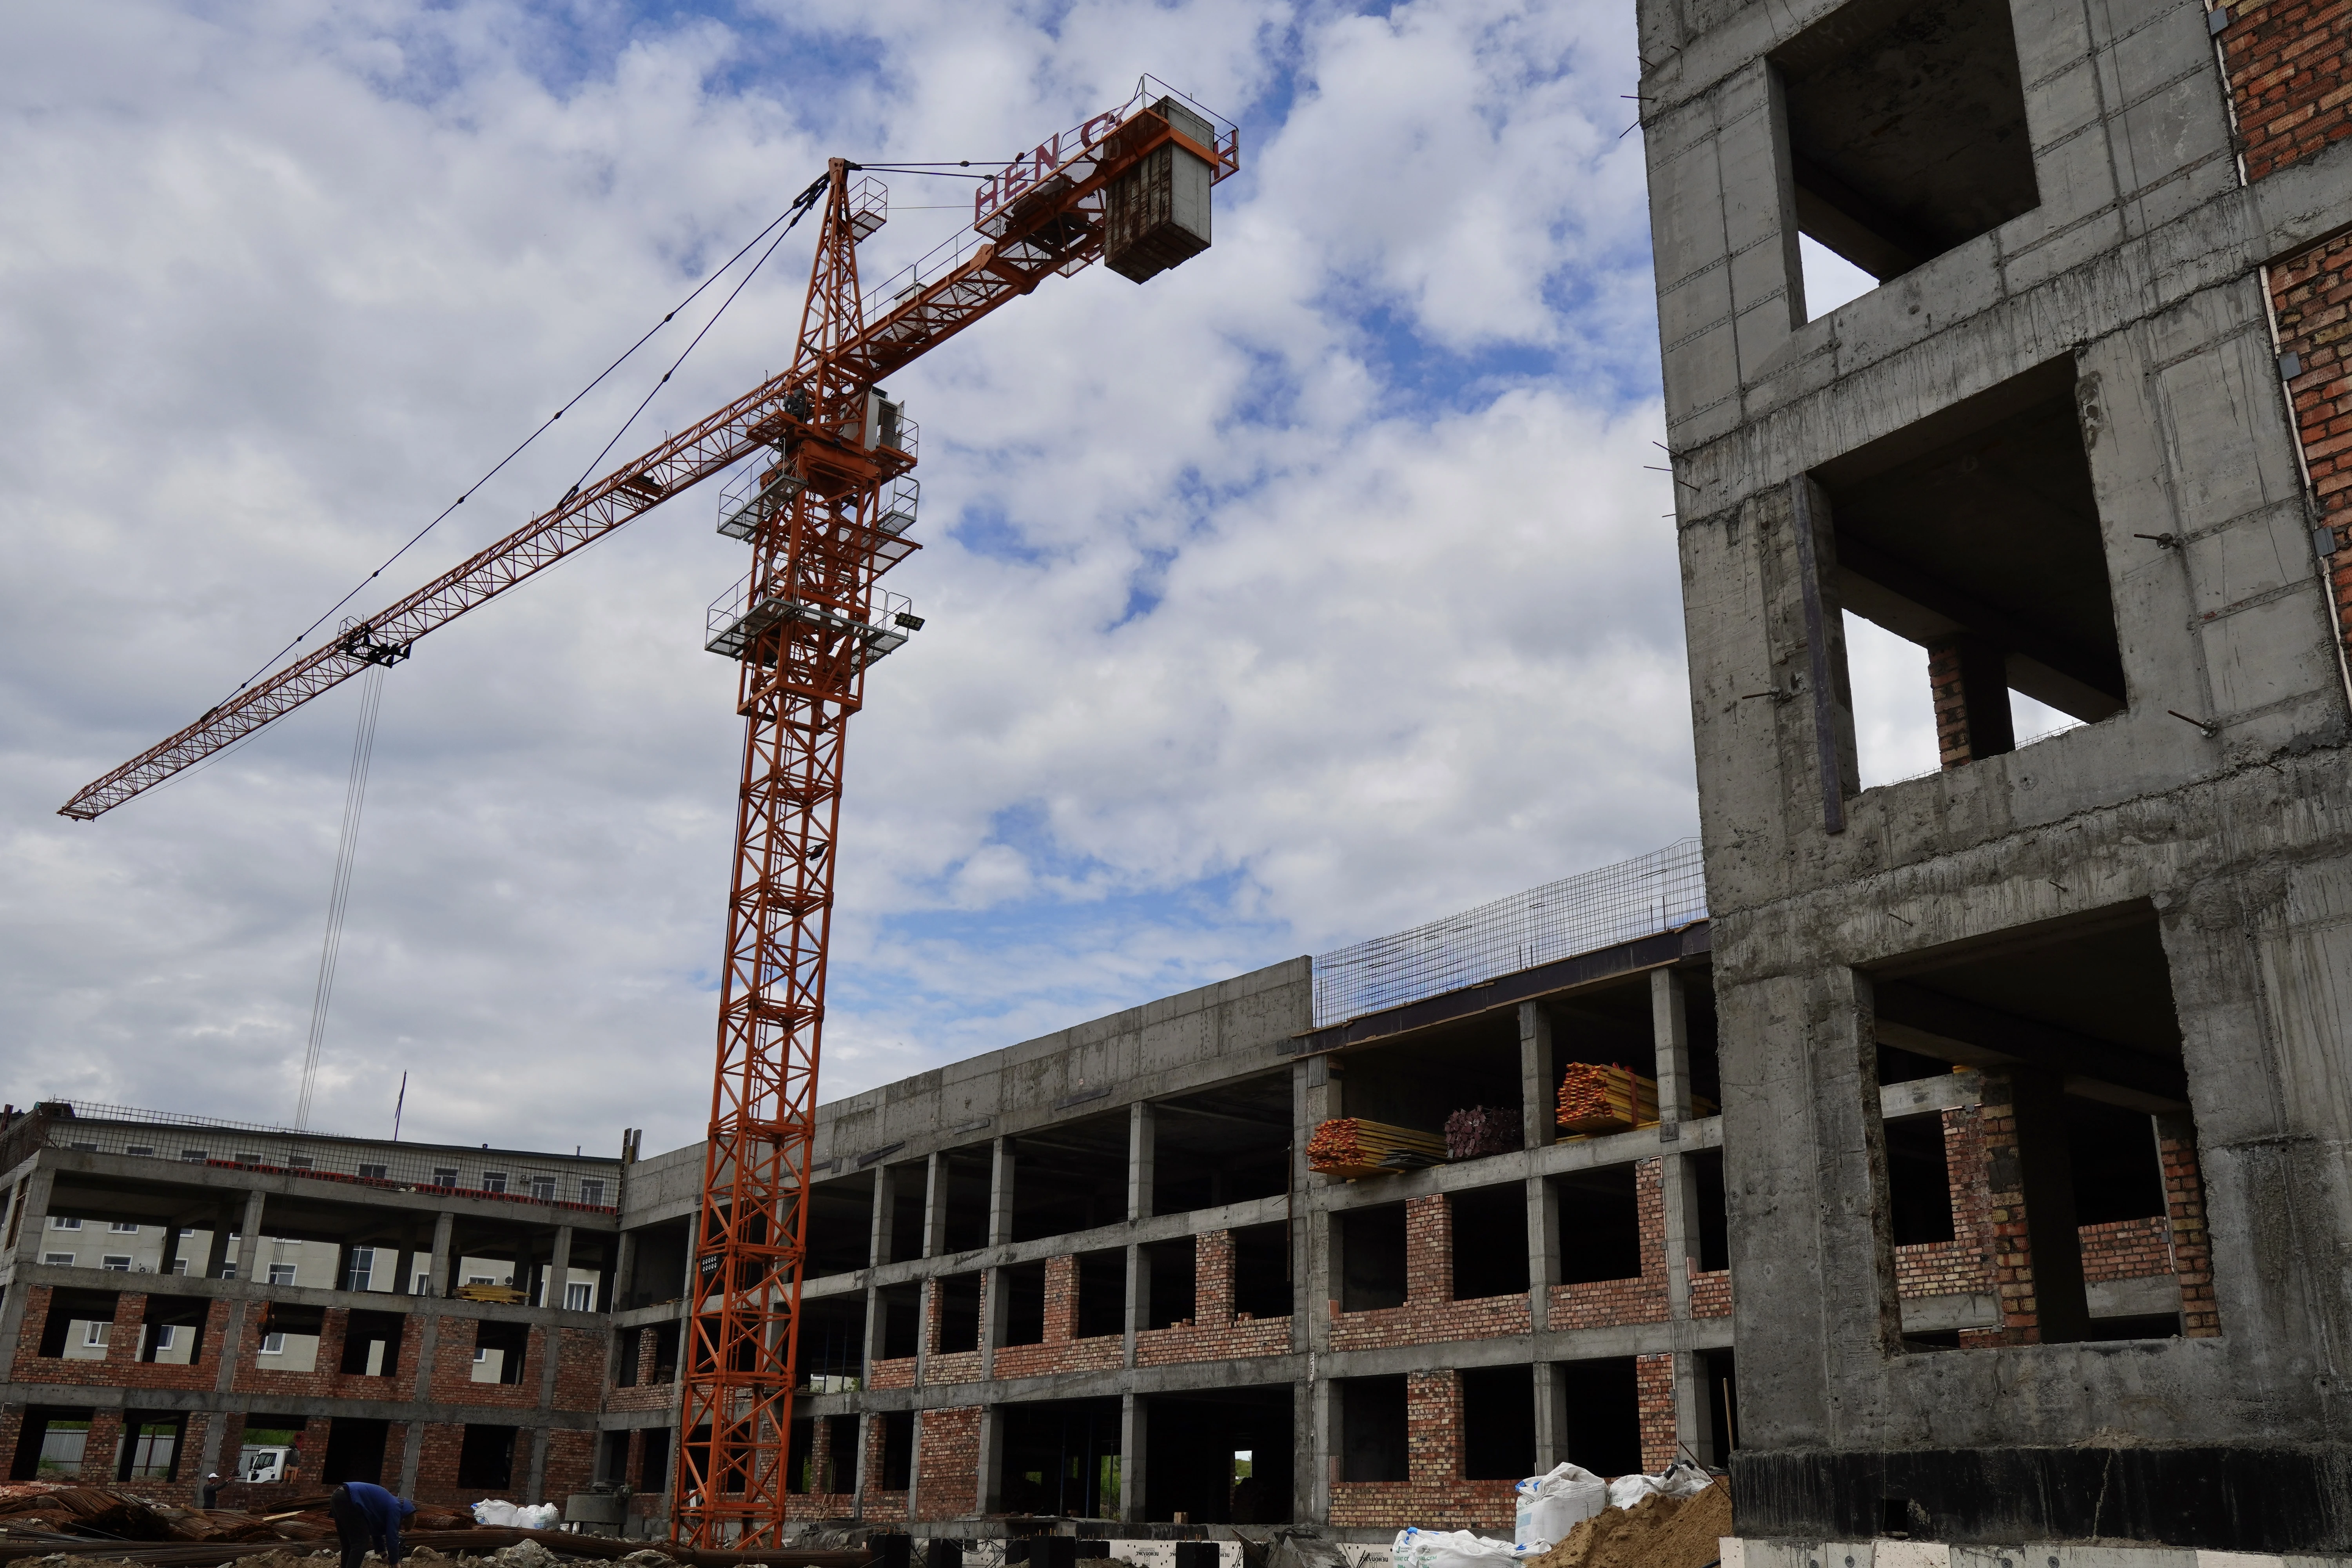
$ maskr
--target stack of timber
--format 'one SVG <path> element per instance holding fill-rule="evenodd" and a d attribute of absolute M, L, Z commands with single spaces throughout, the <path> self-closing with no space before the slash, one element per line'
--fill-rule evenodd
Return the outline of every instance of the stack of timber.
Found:
<path fill-rule="evenodd" d="M 527 1305 L 528 1298 L 524 1291 L 514 1287 L 482 1284 L 460 1285 L 454 1292 L 455 1299 L 470 1301 L 509 1305 Z"/>
<path fill-rule="evenodd" d="M 1577 1135 L 1622 1131 L 1659 1121 L 1656 1082 L 1622 1066 L 1573 1063 L 1567 1067 L 1559 1092 L 1557 1125 Z"/>
<path fill-rule="evenodd" d="M 1517 1109 L 1475 1106 L 1454 1111 L 1447 1119 L 1444 1132 L 1447 1158 L 1460 1161 L 1519 1151 L 1523 1146 L 1522 1117 Z"/>
<path fill-rule="evenodd" d="M 1309 1140 L 1307 1150 L 1310 1171 L 1352 1178 L 1391 1173 L 1444 1163 L 1447 1155 L 1444 1141 L 1421 1131 L 1354 1118 L 1343 1118 L 1322 1122 Z"/>

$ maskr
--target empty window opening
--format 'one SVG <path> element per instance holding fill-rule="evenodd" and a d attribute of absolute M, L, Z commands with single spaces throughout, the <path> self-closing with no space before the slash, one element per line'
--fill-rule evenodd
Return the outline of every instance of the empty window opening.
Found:
<path fill-rule="evenodd" d="M 867 1308 L 863 1291 L 822 1297 L 803 1297 L 798 1336 L 796 1373 L 801 1386 L 820 1392 L 840 1392 L 846 1386 L 846 1381 L 863 1375 Z"/>
<path fill-rule="evenodd" d="M 876 1293 L 882 1318 L 881 1342 L 877 1352 L 880 1359 L 897 1360 L 913 1357 L 919 1352 L 921 1331 L 921 1286 L 912 1283 L 883 1287 Z"/>
<path fill-rule="evenodd" d="M 199 1363 L 210 1305 L 206 1299 L 151 1295 L 147 1300 L 143 1319 L 146 1330 L 140 1358 L 144 1362 L 187 1365 Z"/>
<path fill-rule="evenodd" d="M 1639 1399 L 1635 1360 L 1631 1357 L 1611 1357 L 1556 1363 L 1555 1375 L 1565 1434 L 1565 1458 L 1602 1477 L 1640 1472 L 1642 1460 Z"/>
<path fill-rule="evenodd" d="M 790 1424 L 785 1467 L 785 1491 L 796 1495 L 807 1495 L 815 1491 L 814 1438 L 815 1424 L 814 1418 L 793 1419 Z"/>
<path fill-rule="evenodd" d="M 471 1381 L 511 1385 L 521 1383 L 528 1359 L 529 1330 L 526 1324 L 484 1320 L 478 1322 L 475 1339 L 476 1361 Z"/>
<path fill-rule="evenodd" d="M 259 1353 L 272 1358 L 267 1364 L 272 1371 L 308 1373 L 318 1371 L 318 1352 L 325 1329 L 325 1309 L 272 1301 L 268 1304 L 260 1325 L 263 1336 Z"/>
<path fill-rule="evenodd" d="M 1729 1268 L 1727 1185 L 1725 1161 L 1721 1149 L 1712 1149 L 1686 1157 L 1685 1179 L 1692 1184 L 1697 1229 L 1697 1268 L 1704 1272 Z"/>
<path fill-rule="evenodd" d="M 625 1310 L 679 1300 L 688 1259 L 688 1226 L 682 1223 L 644 1227 L 630 1233 L 635 1240 L 625 1289 L 616 1306 Z"/>
<path fill-rule="evenodd" d="M 912 1412 L 887 1412 L 879 1417 L 883 1427 L 881 1478 L 881 1488 L 887 1490 L 907 1490 L 911 1485 L 915 1447 L 915 1419 Z"/>
<path fill-rule="evenodd" d="M 1140 1249 L 1146 1290 L 1144 1327 L 1154 1330 L 1165 1329 L 1192 1321 L 1196 1310 L 1197 1270 L 1197 1247 L 1192 1237 L 1183 1237 L 1144 1245 Z"/>
<path fill-rule="evenodd" d="M 1448 1117 L 1454 1111 L 1480 1106 L 1518 1117 L 1523 1101 L 1518 1030 L 1515 1009 L 1505 1009 L 1496 1014 L 1420 1029 L 1390 1044 L 1350 1051 L 1345 1057 L 1339 1114 L 1417 1130 L 1442 1140 Z"/>
<path fill-rule="evenodd" d="M 1127 1257 L 1124 1248 L 1081 1253 L 1076 1258 L 1076 1281 L 1078 1296 L 1075 1334 L 1079 1339 L 1122 1334 L 1126 1324 Z"/>
<path fill-rule="evenodd" d="M 1281 1195 L 1287 1189 L 1291 1138 L 1291 1089 L 1286 1073 L 1253 1079 L 1153 1106 L 1153 1214 L 1167 1215 Z"/>
<path fill-rule="evenodd" d="M 1024 1242 L 1123 1223 L 1128 1209 L 1129 1117 L 1123 1111 L 1081 1119 L 1021 1137 L 1013 1145 L 1013 1240 Z"/>
<path fill-rule="evenodd" d="M 1405 1205 L 1397 1202 L 1370 1208 L 1345 1210 L 1332 1217 L 1340 1283 L 1340 1310 L 1349 1312 L 1402 1307 L 1407 1297 L 1407 1231 Z"/>
<path fill-rule="evenodd" d="M 1563 1284 L 1585 1283 L 1636 1278 L 1643 1272 L 1642 1237 L 1635 1169 L 1631 1164 L 1619 1164 L 1549 1178 L 1558 1208 L 1557 1252 Z"/>
<path fill-rule="evenodd" d="M 1537 1473 L 1533 1368 L 1526 1366 L 1466 1369 L 1460 1373 L 1463 1403 L 1464 1476 L 1466 1479 L 1515 1479 Z"/>
<path fill-rule="evenodd" d="M 1529 1287 L 1528 1217 L 1524 1183 L 1457 1192 L 1447 1196 L 1452 1235 L 1452 1289 L 1455 1300 L 1526 1293 Z"/>
<path fill-rule="evenodd" d="M 684 1324 L 675 1321 L 656 1325 L 651 1353 L 652 1363 L 650 1372 L 643 1374 L 648 1383 L 666 1384 L 677 1381 Z"/>
<path fill-rule="evenodd" d="M 884 1261 L 905 1261 L 919 1258 L 923 1254 L 925 1208 L 927 1198 L 927 1167 L 924 1162 L 911 1162 L 889 1167 L 890 1191 Z"/>
<path fill-rule="evenodd" d="M 58 1480 L 79 1478 L 91 1411 L 85 1409 L 55 1409 L 31 1405 L 23 1411 L 9 1473 L 11 1480 Z"/>
<path fill-rule="evenodd" d="M 942 1256 L 978 1250 L 989 1245 L 989 1219 L 992 1158 L 989 1147 L 949 1151 L 940 1161 L 940 1176 L 945 1185 L 940 1218 L 941 1230 L 937 1251 Z"/>
<path fill-rule="evenodd" d="M 1341 1408 L 1341 1479 L 1347 1482 L 1408 1480 L 1408 1428 L 1406 1377 L 1402 1375 L 1337 1379 Z"/>
<path fill-rule="evenodd" d="M 1234 1309 L 1236 1315 L 1256 1319 L 1286 1318 L 1293 1315 L 1295 1296 L 1289 1227 L 1279 1222 L 1238 1229 L 1231 1233 L 1234 1251 Z"/>
<path fill-rule="evenodd" d="M 975 1273 L 940 1277 L 933 1281 L 938 1328 L 937 1352 L 943 1354 L 976 1351 L 980 1345 L 982 1275 Z"/>
<path fill-rule="evenodd" d="M 670 1463 L 671 1429 L 666 1426 L 645 1428 L 637 1471 L 636 1490 L 649 1494 L 664 1494 L 670 1490 L 672 1480 Z"/>
<path fill-rule="evenodd" d="M 1898 1247 L 1950 1242 L 1956 1237 L 1944 1122 L 1940 1113 L 1895 1119 L 1885 1123 L 1892 1244 Z"/>
<path fill-rule="evenodd" d="M 853 1271 L 867 1267 L 873 1240 L 873 1212 L 874 1173 L 869 1171 L 845 1179 L 818 1183 L 811 1191 L 808 1202 L 805 1272 L 812 1278 Z"/>
<path fill-rule="evenodd" d="M 330 1485 L 356 1481 L 378 1486 L 383 1483 L 389 1421 L 337 1415 L 330 1422 L 327 1441 L 320 1463 L 320 1482 Z"/>
<path fill-rule="evenodd" d="M 839 1415 L 824 1417 L 822 1430 L 826 1437 L 826 1448 L 818 1468 L 815 1490 L 839 1495 L 855 1491 L 856 1486 L 858 1454 L 858 1416 L 852 1415 Z"/>
<path fill-rule="evenodd" d="M 612 1363 L 614 1369 L 614 1384 L 618 1388 L 637 1386 L 643 1379 L 640 1358 L 641 1331 L 635 1329 L 625 1329 L 614 1331 L 612 1342 Z"/>
<path fill-rule="evenodd" d="M 1293 1479 L 1297 1466 L 1292 1388 L 1286 1384 L 1238 1386 L 1150 1395 L 1144 1403 L 1148 1462 L 1140 1467 L 1145 1519 L 1168 1520 L 1181 1514 L 1194 1523 L 1266 1524 L 1286 1522 L 1297 1517 L 1292 1505 Z"/>
<path fill-rule="evenodd" d="M 1801 231 L 1799 241 L 1800 266 L 1803 283 L 1803 299 L 1808 320 L 1820 320 L 1852 300 L 1878 288 L 1880 280 Z"/>
<path fill-rule="evenodd" d="M 406 1320 L 402 1313 L 353 1310 L 347 1315 L 340 1370 L 343 1374 L 392 1377 L 398 1373 L 400 1345 Z"/>
<path fill-rule="evenodd" d="M 2037 1335 L 2045 1344 L 2118 1336 L 2113 1321 L 2153 1313 L 2152 1298 L 2102 1283 L 2095 1305 L 2088 1280 L 2129 1279 L 2126 1258 L 2100 1251 L 2116 1245 L 2113 1235 L 2085 1238 L 2080 1227 L 2155 1218 L 2167 1209 L 2153 1115 L 2177 1119 L 2188 1139 L 2187 1079 L 2168 963 L 2153 910 L 2131 905 L 1906 957 L 1873 973 L 1874 1011 L 1881 1045 L 1980 1069 L 1987 1142 L 1984 1180 L 1990 1203 L 2018 1213 L 2029 1241 Z M 1898 1179 L 1899 1122 L 1890 1125 L 1890 1184 Z M 1917 1157 L 1929 1158 L 1928 1133 L 1921 1131 Z M 1926 1130 L 1938 1118 L 1904 1119 Z"/>
<path fill-rule="evenodd" d="M 1118 1510 L 1118 1479 L 1121 1441 L 1119 1400 L 1112 1398 L 1006 1404 L 1001 1406 L 1001 1504 L 983 1504 L 1010 1513 L 1072 1518 L 1114 1518 Z"/>
<path fill-rule="evenodd" d="M 506 1489 L 512 1485 L 512 1464 L 517 1427 L 467 1423 L 463 1426 L 457 1479 L 457 1486 L 467 1489 Z"/>
<path fill-rule="evenodd" d="M 1001 1284 L 1003 1321 L 999 1343 L 1006 1345 L 1024 1345 L 1043 1343 L 1045 1338 L 1046 1298 L 1046 1263 L 1041 1262 L 1007 1266 L 993 1271 Z"/>
<path fill-rule="evenodd" d="M 1729 1468 L 1731 1452 L 1738 1446 L 1738 1405 L 1733 1351 L 1727 1349 L 1698 1352 L 1697 1362 L 1703 1385 L 1706 1415 L 1702 1426 L 1709 1450 L 1705 1461 L 1717 1468 Z"/>
<path fill-rule="evenodd" d="M 2094 722 L 2123 710 L 2126 695 L 2102 537 L 2071 358 L 2042 366 L 1834 460 L 1817 471 L 1832 526 L 1831 590 L 1847 616 L 1870 624 L 1875 633 L 1842 622 L 1844 699 L 1853 704 L 1859 780 L 1864 786 L 2000 754 L 2075 721 Z"/>
<path fill-rule="evenodd" d="M 1899 276 L 2040 205 L 2027 130 L 2020 66 L 2007 0 L 1927 0 L 1908 6 L 1882 0 L 1855 0 L 1791 40 L 1773 56 L 1784 104 L 1794 215 L 1799 231 L 1877 281 Z M 1832 307 L 1811 300 L 1808 314 L 1817 318 Z"/>
<path fill-rule="evenodd" d="M 624 1486 L 627 1484 L 627 1464 L 630 1433 L 624 1429 L 603 1432 L 599 1437 L 593 1479 L 598 1482 Z"/>

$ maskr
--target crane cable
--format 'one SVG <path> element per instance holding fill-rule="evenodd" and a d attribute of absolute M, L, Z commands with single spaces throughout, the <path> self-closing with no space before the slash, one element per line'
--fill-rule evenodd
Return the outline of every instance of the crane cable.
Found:
<path fill-rule="evenodd" d="M 337 857 L 331 884 L 306 1053 L 293 1126 L 298 1130 L 308 1130 L 354 865 L 356 846 L 377 726 L 385 666 L 372 663 L 364 674 Z"/>

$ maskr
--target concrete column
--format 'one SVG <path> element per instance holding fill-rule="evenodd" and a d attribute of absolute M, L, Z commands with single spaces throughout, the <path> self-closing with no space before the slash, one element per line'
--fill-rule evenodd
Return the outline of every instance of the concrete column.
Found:
<path fill-rule="evenodd" d="M 1327 1377 L 1312 1383 L 1310 1396 L 1304 1404 L 1315 1426 L 1310 1440 L 1300 1443 L 1300 1489 L 1297 1495 L 1307 1501 L 1308 1521 L 1328 1523 L 1333 1501 L 1333 1484 L 1340 1479 L 1343 1415 L 1340 1384 Z"/>
<path fill-rule="evenodd" d="M 1126 1287 L 1125 1312 L 1122 1332 L 1123 1346 L 1122 1365 L 1129 1370 L 1136 1366 L 1138 1336 L 1150 1321 L 1150 1280 L 1147 1260 L 1139 1245 L 1130 1244 L 1125 1249 Z"/>
<path fill-rule="evenodd" d="M 634 1291 L 634 1270 L 636 1264 L 635 1233 L 624 1231 L 617 1234 L 607 1296 L 600 1305 L 607 1312 L 620 1310 L 624 1298 Z"/>
<path fill-rule="evenodd" d="M 446 1299 L 450 1292 L 454 1224 L 454 1215 L 445 1213 L 436 1215 L 430 1261 L 429 1295 L 435 1299 Z"/>
<path fill-rule="evenodd" d="M 1005 1332 L 1008 1285 L 1006 1270 L 1001 1267 L 990 1267 L 982 1271 L 979 1342 L 981 1363 L 981 1378 L 985 1381 L 994 1378 L 994 1352 Z"/>
<path fill-rule="evenodd" d="M 1689 1056 L 1689 1035 L 1684 976 L 1677 970 L 1662 968 L 1651 972 L 1651 991 L 1659 1110 L 1662 1124 L 1678 1124 L 1691 1119 L 1693 1111 Z"/>
<path fill-rule="evenodd" d="M 990 1247 L 1004 1246 L 1012 1241 L 1015 1192 L 1015 1150 L 1013 1139 L 999 1137 L 992 1142 L 987 1240 Z"/>
<path fill-rule="evenodd" d="M 561 1226 L 555 1230 L 552 1249 L 545 1278 L 541 1305 L 553 1310 L 563 1310 L 569 1283 L 570 1258 L 574 1232 L 572 1226 Z"/>
<path fill-rule="evenodd" d="M 1994 1210 L 2008 1210 L 2013 1219 L 1996 1226 L 1995 1258 L 2005 1324 L 2014 1343 L 2070 1343 L 2088 1337 L 2089 1322 L 2060 1081 L 2056 1074 L 2022 1068 L 2010 1068 L 1984 1072 L 1981 1108 L 1986 1147 L 1988 1199 Z"/>
<path fill-rule="evenodd" d="M 267 1195 L 258 1190 L 247 1193 L 240 1224 L 236 1261 L 236 1279 L 257 1283 L 259 1250 Z"/>
<path fill-rule="evenodd" d="M 528 1483 L 524 1501 L 529 1504 L 536 1504 L 543 1500 L 544 1479 L 551 1433 L 545 1426 L 519 1433 L 517 1437 L 530 1440 L 532 1447 L 528 1474 Z"/>
<path fill-rule="evenodd" d="M 876 1168 L 869 1245 L 869 1267 L 877 1267 L 891 1260 L 888 1256 L 891 1221 L 895 1205 L 897 1177 L 892 1168 L 886 1164 Z"/>
<path fill-rule="evenodd" d="M 234 1205 L 224 1203 L 217 1207 L 212 1225 L 212 1232 L 204 1272 L 206 1279 L 222 1279 L 233 1260 L 229 1250 L 230 1237 L 236 1228 L 237 1210 Z"/>
<path fill-rule="evenodd" d="M 878 1483 L 878 1477 L 870 1476 L 869 1454 L 874 1445 L 875 1430 L 879 1419 L 875 1414 L 861 1411 L 856 1417 L 856 1445 L 853 1489 L 852 1517 L 862 1520 L 865 1500 L 869 1486 Z"/>
<path fill-rule="evenodd" d="M 29 1289 L 21 1280 L 22 1268 L 38 1262 L 54 1183 L 53 1172 L 38 1167 L 19 1191 L 17 1204 L 18 1237 L 11 1265 L 11 1282 L 0 1297 L 0 1384 L 9 1380 L 19 1341 Z"/>
<path fill-rule="evenodd" d="M 1139 1101 L 1130 1106 L 1129 1125 L 1128 1217 L 1131 1222 L 1150 1217 L 1153 1213 L 1156 1135 L 1156 1111 L 1151 1103 Z"/>
<path fill-rule="evenodd" d="M 1706 1382 L 1700 1355 L 1692 1352 L 1678 1352 L 1673 1356 L 1673 1403 L 1677 1443 L 1689 1454 L 1703 1460 L 1715 1452 L 1714 1437 L 1715 1415 L 1707 1397 Z"/>
<path fill-rule="evenodd" d="M 1678 1149 L 1683 1126 L 1692 1113 L 1686 999 L 1680 973 L 1664 967 L 1652 972 L 1651 987 L 1662 1149 L 1661 1192 L 1669 1319 L 1684 1321 L 1689 1317 L 1689 1273 L 1699 1247 L 1699 1217 L 1696 1184 Z M 1687 1445 L 1693 1439 L 1679 1428 L 1684 1404 L 1678 1392 L 1678 1434 Z M 1682 1387 L 1681 1363 L 1677 1362 L 1677 1388 Z"/>
<path fill-rule="evenodd" d="M 1003 1439 L 1002 1407 L 993 1402 L 982 1405 L 978 1437 L 977 1472 L 975 1480 L 978 1511 L 983 1514 L 1002 1512 L 1002 1459 Z"/>
<path fill-rule="evenodd" d="M 1535 1472 L 1544 1473 L 1568 1459 L 1569 1437 L 1565 1387 L 1558 1373 L 1557 1363 L 1540 1359 L 1532 1365 L 1535 1430 Z"/>
<path fill-rule="evenodd" d="M 912 1439 L 906 1510 L 906 1521 L 909 1525 L 919 1518 L 919 1504 L 922 1463 L 924 1412 L 919 1407 L 912 1414 Z"/>
<path fill-rule="evenodd" d="M 1339 1266 L 1333 1250 L 1334 1230 L 1327 1216 L 1304 1199 L 1322 1184 L 1307 1167 L 1307 1146 L 1318 1125 L 1342 1114 L 1341 1074 L 1329 1057 L 1319 1055 L 1292 1064 L 1293 1117 L 1291 1239 L 1297 1304 L 1304 1315 L 1293 1343 L 1310 1353 L 1328 1349 L 1330 1302 L 1338 1298 Z M 1293 1495 L 1303 1500 L 1309 1494 L 1300 1489 Z"/>
<path fill-rule="evenodd" d="M 1541 1176 L 1529 1178 L 1526 1184 L 1529 1273 L 1529 1310 L 1531 1330 L 1538 1334 L 1549 1331 L 1549 1289 L 1560 1282 L 1560 1249 L 1558 1192 L 1550 1181 Z"/>
<path fill-rule="evenodd" d="M 183 1229 L 186 1227 L 181 1218 L 173 1217 L 164 1224 L 163 1244 L 155 1271 L 159 1278 L 171 1277 L 175 1271 L 173 1266 L 179 1257 Z"/>
<path fill-rule="evenodd" d="M 1145 1468 L 1148 1461 L 1148 1409 L 1143 1396 L 1130 1392 L 1121 1395 L 1121 1444 L 1119 1519 L 1129 1525 L 1144 1523 L 1145 1501 Z"/>
<path fill-rule="evenodd" d="M 943 1250 L 948 1174 L 946 1158 L 942 1153 L 935 1152 L 927 1158 L 922 1256 L 927 1258 L 940 1256 Z"/>
<path fill-rule="evenodd" d="M 1552 1068 L 1552 1033 L 1549 1016 L 1539 1003 L 1531 1001 L 1519 1004 L 1518 1017 L 1523 1109 L 1523 1142 L 1528 1149 L 1544 1148 L 1556 1141 L 1557 1100 L 1559 1086 Z"/>

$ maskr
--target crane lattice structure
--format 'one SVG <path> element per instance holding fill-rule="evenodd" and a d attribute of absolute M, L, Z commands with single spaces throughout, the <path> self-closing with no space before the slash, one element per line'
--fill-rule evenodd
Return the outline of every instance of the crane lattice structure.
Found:
<path fill-rule="evenodd" d="M 880 384 L 933 347 L 1053 276 L 1075 274 L 1097 259 L 1139 283 L 1208 247 L 1210 187 L 1239 169 L 1239 131 L 1147 76 L 1129 101 L 1051 139 L 979 184 L 971 226 L 870 292 L 860 294 L 856 247 L 887 222 L 887 191 L 847 160 L 831 160 L 810 282 L 791 367 L 631 462 L 587 483 L 511 534 L 269 676 L 78 793 L 61 814 L 93 819 L 366 669 L 406 658 L 418 637 L 511 588 L 702 480 L 752 461 L 721 492 L 719 530 L 752 545 L 751 571 L 710 610 L 705 646 L 739 661 L 738 710 L 746 721 L 711 1117 L 689 1315 L 673 1532 L 696 1545 L 772 1546 L 785 1520 L 789 1446 L 845 730 L 862 705 L 866 670 L 922 627 L 910 605 L 877 581 L 913 552 L 917 429 Z"/>

